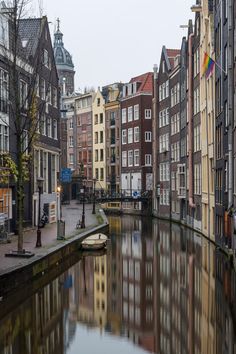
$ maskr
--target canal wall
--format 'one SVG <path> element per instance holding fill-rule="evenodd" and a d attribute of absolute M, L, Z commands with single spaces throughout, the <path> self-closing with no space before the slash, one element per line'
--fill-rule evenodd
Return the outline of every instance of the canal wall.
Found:
<path fill-rule="evenodd" d="M 27 284 L 31 284 L 33 280 L 38 279 L 41 277 L 45 277 L 48 272 L 53 269 L 58 267 L 61 263 L 66 261 L 70 256 L 76 252 L 78 252 L 82 241 L 87 237 L 98 232 L 107 233 L 109 230 L 109 225 L 108 220 L 105 214 L 101 209 L 99 211 L 98 225 L 68 239 L 60 243 L 33 257 L 28 259 L 27 263 L 21 266 L 16 266 L 0 272 L 0 300 L 15 289 L 27 286 Z"/>

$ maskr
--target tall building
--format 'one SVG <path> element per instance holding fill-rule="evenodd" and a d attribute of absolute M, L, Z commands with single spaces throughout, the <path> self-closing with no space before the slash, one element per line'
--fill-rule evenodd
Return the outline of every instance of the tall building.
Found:
<path fill-rule="evenodd" d="M 57 29 L 54 35 L 54 55 L 58 73 L 59 78 L 59 82 L 61 93 L 62 96 L 72 94 L 74 91 L 74 74 L 75 76 L 74 66 L 71 54 L 65 49 L 63 41 L 63 34 L 60 30 L 60 21 L 58 18 L 57 23 Z"/>
<path fill-rule="evenodd" d="M 199 139 L 201 140 L 202 168 L 202 232 L 206 236 L 214 241 L 214 214 L 215 204 L 214 181 L 214 167 L 215 145 L 215 136 L 214 132 L 215 128 L 215 92 L 214 88 L 215 84 L 215 73 L 213 72 L 208 79 L 202 69 L 200 73 L 201 78 L 200 83 L 200 100 L 201 122 L 201 126 Z M 200 43 L 199 52 L 196 52 L 194 60 L 195 68 L 200 68 L 204 60 L 205 52 L 214 60 L 215 59 L 214 48 L 214 28 L 213 5 L 213 1 L 204 1 L 202 4 L 202 10 L 200 14 L 201 29 L 200 34 Z"/>
<path fill-rule="evenodd" d="M 224 0 L 220 2 L 216 2 L 214 7 L 215 53 L 216 66 L 215 69 L 215 167 L 215 234 L 216 242 L 223 246 L 231 247 L 232 239 L 232 233 L 229 214 L 233 202 L 232 193 L 233 172 L 232 167 L 232 108 L 232 70 L 231 66 L 232 58 L 230 54 L 232 51 L 233 40 L 229 30 L 232 26 L 232 16 L 229 15 L 228 1 Z"/>
<path fill-rule="evenodd" d="M 106 164 L 107 186 L 108 191 L 112 194 L 115 193 L 119 193 L 120 189 L 120 160 L 121 162 L 120 153 L 121 155 L 120 148 L 120 104 L 119 100 L 123 84 L 116 83 L 102 88 L 105 93 L 106 97 L 105 110 L 105 126 L 106 148 Z"/>
<path fill-rule="evenodd" d="M 92 178 L 96 178 L 96 189 L 106 190 L 106 149 L 105 126 L 105 110 L 104 103 L 105 105 L 105 100 L 102 93 L 99 87 L 96 93 L 92 106 L 92 122 L 93 130 L 92 128 L 93 151 L 93 174 Z"/>
<path fill-rule="evenodd" d="M 71 140 L 74 147 L 74 159 L 75 163 L 74 182 L 72 188 L 72 197 L 76 197 L 78 195 L 80 188 L 78 176 L 87 180 L 87 184 L 88 192 L 92 189 L 93 169 L 93 128 L 92 124 L 93 120 L 92 108 L 95 92 L 89 92 L 91 93 L 86 93 L 76 98 L 75 103 L 75 107 L 76 121 L 73 127 L 74 135 L 74 139 Z"/>
<path fill-rule="evenodd" d="M 153 80 L 153 73 L 147 73 L 142 75 L 132 78 L 129 83 L 123 86 L 123 92 L 121 100 L 121 155 L 122 159 L 121 168 L 121 191 L 127 195 L 136 195 L 148 190 L 152 190 L 152 102 Z M 134 202 L 134 206 L 128 205 L 126 207 L 134 207 L 140 210 L 141 206 Z"/>
<path fill-rule="evenodd" d="M 161 56 L 157 84 L 158 85 L 157 92 L 159 93 L 158 97 L 158 101 L 156 119 L 158 121 L 156 130 L 157 136 L 153 137 L 160 144 L 157 148 L 158 153 L 157 156 L 157 160 L 158 170 L 156 171 L 157 175 L 156 182 L 157 180 L 157 195 L 156 214 L 159 216 L 163 216 L 169 218 L 171 209 L 170 204 L 170 160 L 173 154 L 173 163 L 178 161 L 179 157 L 179 150 L 178 150 L 172 146 L 173 152 L 171 156 L 170 151 L 170 121 L 169 116 L 171 107 L 174 114 L 174 109 L 173 107 L 179 104 L 180 94 L 179 79 L 175 84 L 173 75 L 172 83 L 173 85 L 170 98 L 170 90 L 169 86 L 171 73 L 175 66 L 175 61 L 180 52 L 179 50 L 173 49 L 167 49 L 163 45 Z M 179 144 L 175 143 L 175 147 L 179 148 Z"/>
<path fill-rule="evenodd" d="M 38 190 L 38 178 L 43 178 L 43 188 L 41 198 L 41 214 L 44 209 L 49 218 L 49 223 L 57 221 L 57 192 L 56 192 L 59 167 L 60 145 L 60 132 L 59 127 L 60 121 L 58 77 L 53 54 L 53 50 L 48 23 L 47 18 L 43 17 L 38 19 L 21 19 L 19 25 L 19 32 L 21 37 L 27 43 L 25 47 L 25 53 L 32 56 L 34 63 L 37 63 L 38 58 L 42 57 L 42 68 L 38 73 L 37 79 L 38 83 L 36 94 L 36 99 L 38 104 L 37 108 L 39 111 L 39 136 L 36 140 L 33 147 L 33 165 L 32 212 L 32 224 L 37 226 L 38 220 L 39 195 Z"/>

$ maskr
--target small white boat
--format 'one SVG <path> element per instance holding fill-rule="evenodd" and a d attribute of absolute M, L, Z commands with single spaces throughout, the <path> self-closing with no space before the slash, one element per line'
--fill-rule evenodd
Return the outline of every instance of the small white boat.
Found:
<path fill-rule="evenodd" d="M 100 250 L 106 247 L 107 242 L 108 238 L 107 236 L 101 233 L 99 233 L 97 234 L 91 235 L 81 242 L 81 249 L 84 250 L 88 250 L 93 251 Z"/>

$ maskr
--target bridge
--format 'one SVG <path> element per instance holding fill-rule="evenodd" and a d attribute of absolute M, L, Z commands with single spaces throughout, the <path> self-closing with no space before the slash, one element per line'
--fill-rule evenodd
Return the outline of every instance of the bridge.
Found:
<path fill-rule="evenodd" d="M 119 193 L 114 192 L 110 192 L 110 193 L 103 190 L 97 190 L 96 188 L 95 194 L 96 202 L 102 203 L 111 202 L 142 202 L 146 203 L 150 202 L 151 199 L 152 201 L 152 191 L 148 190 L 143 191 L 137 190 L 129 190 L 131 189 L 122 190 L 121 189 Z"/>

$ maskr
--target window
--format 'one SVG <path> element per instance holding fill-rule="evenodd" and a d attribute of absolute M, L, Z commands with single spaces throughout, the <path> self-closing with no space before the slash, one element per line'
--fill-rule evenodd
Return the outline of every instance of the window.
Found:
<path fill-rule="evenodd" d="M 57 108 L 58 103 L 57 102 L 57 89 L 58 88 L 54 87 L 52 89 L 52 96 L 53 94 L 52 98 L 52 102 L 53 106 Z"/>
<path fill-rule="evenodd" d="M 99 169 L 97 168 L 95 168 L 95 176 L 98 181 L 99 179 Z"/>
<path fill-rule="evenodd" d="M 169 181 L 169 162 L 165 162 L 167 163 L 160 163 L 160 180 L 161 182 L 165 181 Z"/>
<path fill-rule="evenodd" d="M 186 193 L 186 179 L 185 164 L 179 164 L 177 168 L 178 168 L 177 173 L 177 180 L 178 186 L 177 184 L 178 190 L 178 196 L 180 197 L 184 197 L 185 199 Z"/>
<path fill-rule="evenodd" d="M 122 131 L 122 145 L 123 145 L 127 143 L 127 131 L 128 130 L 124 129 Z"/>
<path fill-rule="evenodd" d="M 103 124 L 103 113 L 100 113 L 100 124 Z"/>
<path fill-rule="evenodd" d="M 151 142 L 151 134 L 153 134 L 149 131 L 146 131 L 145 134 L 145 142 Z"/>
<path fill-rule="evenodd" d="M 9 129 L 8 125 L 2 124 L 0 124 L 0 151 L 9 151 Z"/>
<path fill-rule="evenodd" d="M 75 156 L 73 154 L 69 154 L 69 160 L 70 164 L 73 164 L 74 162 L 73 157 Z"/>
<path fill-rule="evenodd" d="M 99 161 L 98 160 L 98 150 L 96 148 L 95 153 L 95 162 Z"/>
<path fill-rule="evenodd" d="M 160 205 L 169 205 L 169 189 L 161 189 L 160 194 Z"/>
<path fill-rule="evenodd" d="M 73 129 L 73 118 L 69 120 L 69 129 Z"/>
<path fill-rule="evenodd" d="M 98 132 L 95 132 L 95 144 L 98 144 Z"/>
<path fill-rule="evenodd" d="M 134 142 L 139 142 L 139 127 L 134 127 Z"/>
<path fill-rule="evenodd" d="M 104 161 L 104 151 L 102 148 L 100 151 L 100 161 Z"/>
<path fill-rule="evenodd" d="M 41 79 L 41 99 L 44 100 L 46 99 L 46 87 L 45 80 L 43 79 Z"/>
<path fill-rule="evenodd" d="M 127 167 L 127 151 L 123 151 L 122 154 L 122 167 Z"/>
<path fill-rule="evenodd" d="M 28 86 L 26 82 L 22 80 L 20 80 L 20 104 L 21 108 L 27 109 L 26 108 L 28 107 L 27 96 L 27 86 Z"/>
<path fill-rule="evenodd" d="M 95 120 L 94 124 L 97 125 L 98 123 L 98 114 L 95 114 L 95 118 L 94 122 Z"/>
<path fill-rule="evenodd" d="M 100 106 L 100 98 L 97 98 L 97 106 Z"/>
<path fill-rule="evenodd" d="M 73 141 L 73 136 L 69 136 L 69 147 L 73 147 L 74 146 Z"/>
<path fill-rule="evenodd" d="M 133 166 L 133 150 L 129 150 L 128 153 L 128 166 L 130 166 L 128 167 Z"/>
<path fill-rule="evenodd" d="M 131 106 L 132 107 L 128 107 L 128 122 L 132 121 L 133 119 L 133 107 Z"/>
<path fill-rule="evenodd" d="M 134 150 L 134 166 L 139 166 L 139 150 Z"/>
<path fill-rule="evenodd" d="M 48 137 L 52 137 L 52 121 L 51 117 L 48 117 L 47 120 L 47 133 Z"/>
<path fill-rule="evenodd" d="M 139 118 L 139 105 L 138 104 L 134 106 L 134 120 L 138 120 Z"/>
<path fill-rule="evenodd" d="M 8 77 L 8 73 L 5 71 L 1 69 L 0 70 L 0 111 L 6 113 L 8 112 Z"/>
<path fill-rule="evenodd" d="M 126 123 L 127 118 L 126 115 L 126 108 L 125 108 L 123 109 L 122 110 L 122 123 Z"/>
<path fill-rule="evenodd" d="M 201 149 L 201 145 L 200 130 L 200 125 L 199 125 L 195 127 L 194 128 L 194 152 L 199 151 Z"/>
<path fill-rule="evenodd" d="M 194 193 L 200 195 L 201 193 L 201 165 L 199 164 L 195 164 L 194 167 Z"/>
<path fill-rule="evenodd" d="M 180 147 L 179 142 L 178 142 L 171 144 L 171 162 L 175 162 L 179 161 L 180 155 Z"/>
<path fill-rule="evenodd" d="M 198 86 L 194 91 L 194 114 L 197 114 L 200 110 L 200 91 Z"/>
<path fill-rule="evenodd" d="M 224 48 L 224 67 L 225 75 L 227 75 L 228 69 L 228 51 L 227 44 Z"/>
<path fill-rule="evenodd" d="M 150 154 L 145 154 L 145 166 L 151 166 L 152 164 L 152 155 Z"/>
<path fill-rule="evenodd" d="M 160 136 L 159 141 L 159 149 L 160 153 L 169 151 L 169 134 L 167 133 L 168 134 L 164 134 Z"/>
<path fill-rule="evenodd" d="M 104 169 L 102 168 L 100 168 L 100 180 L 103 181 L 104 181 Z"/>
<path fill-rule="evenodd" d="M 171 135 L 173 135 L 179 132 L 180 130 L 180 117 L 178 112 L 177 114 L 171 117 Z"/>
<path fill-rule="evenodd" d="M 45 48 L 44 50 L 43 57 L 43 63 L 48 69 L 50 66 L 50 60 L 48 52 Z"/>
<path fill-rule="evenodd" d="M 162 66 L 162 73 L 165 73 L 165 61 L 163 59 Z"/>
<path fill-rule="evenodd" d="M 145 109 L 145 119 L 151 119 L 151 109 Z"/>
<path fill-rule="evenodd" d="M 41 118 L 41 129 L 42 135 L 46 135 L 46 118 L 44 114 L 43 114 Z"/>
<path fill-rule="evenodd" d="M 103 143 L 103 131 L 100 131 L 100 143 Z"/>
<path fill-rule="evenodd" d="M 133 143 L 133 128 L 129 128 L 128 131 L 128 143 Z"/>

